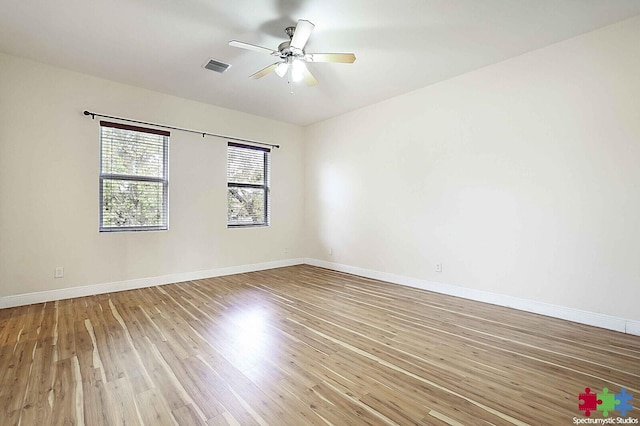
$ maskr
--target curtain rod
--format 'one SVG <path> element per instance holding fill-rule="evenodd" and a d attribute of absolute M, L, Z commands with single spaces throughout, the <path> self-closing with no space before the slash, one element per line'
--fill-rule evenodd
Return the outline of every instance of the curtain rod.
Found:
<path fill-rule="evenodd" d="M 118 117 L 100 114 L 86 110 L 82 113 L 86 116 L 90 116 L 94 120 L 96 116 L 99 117 L 108 118 L 135 123 L 147 125 L 169 129 L 186 132 L 198 134 L 202 135 L 202 137 L 209 136 L 221 138 L 260 145 L 276 148 L 280 148 L 280 146 L 276 144 L 271 144 L 252 140 L 233 137 L 217 134 L 176 127 L 165 125 Z"/>

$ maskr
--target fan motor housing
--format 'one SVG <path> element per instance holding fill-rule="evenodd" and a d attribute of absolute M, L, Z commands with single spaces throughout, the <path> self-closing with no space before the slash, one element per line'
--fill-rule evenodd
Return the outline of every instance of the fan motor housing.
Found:
<path fill-rule="evenodd" d="M 286 56 L 292 53 L 291 50 L 290 45 L 290 41 L 284 41 L 286 42 L 282 42 L 278 47 L 278 51 L 279 51 L 281 55 L 285 55 Z"/>
<path fill-rule="evenodd" d="M 290 41 L 286 41 L 281 43 L 278 47 L 278 52 L 280 57 L 284 59 L 291 56 L 298 58 L 304 57 L 305 53 L 303 49 L 294 48 L 290 46 Z"/>

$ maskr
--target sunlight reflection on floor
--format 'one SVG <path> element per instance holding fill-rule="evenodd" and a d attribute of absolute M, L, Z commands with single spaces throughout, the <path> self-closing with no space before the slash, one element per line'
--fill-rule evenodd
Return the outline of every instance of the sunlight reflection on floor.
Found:
<path fill-rule="evenodd" d="M 273 336 L 270 332 L 268 325 L 269 315 L 267 310 L 260 306 L 253 306 L 233 313 L 229 316 L 228 320 L 232 325 L 234 332 L 230 337 L 229 345 L 229 349 L 234 355 L 230 360 L 239 370 L 246 371 L 266 367 L 264 364 L 268 361 L 273 343 Z"/>

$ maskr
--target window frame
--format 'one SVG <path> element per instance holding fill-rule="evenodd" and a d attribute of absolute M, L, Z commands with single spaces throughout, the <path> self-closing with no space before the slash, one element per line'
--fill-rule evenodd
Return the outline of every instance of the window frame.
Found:
<path fill-rule="evenodd" d="M 152 231 L 168 231 L 169 225 L 168 184 L 169 152 L 169 142 L 170 132 L 161 130 L 129 125 L 128 124 L 100 121 L 99 168 L 99 232 L 129 232 Z M 162 184 L 162 210 L 165 215 L 164 225 L 137 226 L 104 227 L 104 180 L 125 180 L 135 182 L 153 182 Z M 162 160 L 163 172 L 163 177 L 161 177 L 107 173 L 103 173 L 103 127 L 114 128 L 136 132 L 163 136 L 163 156 Z"/>
<path fill-rule="evenodd" d="M 266 227 L 270 226 L 270 171 L 270 158 L 271 148 L 261 147 L 228 141 L 227 148 L 227 197 L 229 188 L 245 188 L 262 189 L 264 192 L 264 221 L 260 223 L 230 223 L 228 214 L 229 202 L 227 198 L 227 228 L 245 228 Z M 241 148 L 251 150 L 263 152 L 263 175 L 264 177 L 263 184 L 254 184 L 235 182 L 230 182 L 228 174 L 229 160 L 228 151 L 229 147 Z"/>

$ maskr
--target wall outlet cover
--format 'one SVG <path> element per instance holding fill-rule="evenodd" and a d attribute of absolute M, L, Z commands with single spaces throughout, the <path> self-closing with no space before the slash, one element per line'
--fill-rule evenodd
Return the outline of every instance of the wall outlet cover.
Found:
<path fill-rule="evenodd" d="M 54 274 L 54 278 L 63 278 L 64 276 L 64 268 L 62 267 L 56 267 L 55 270 Z"/>

